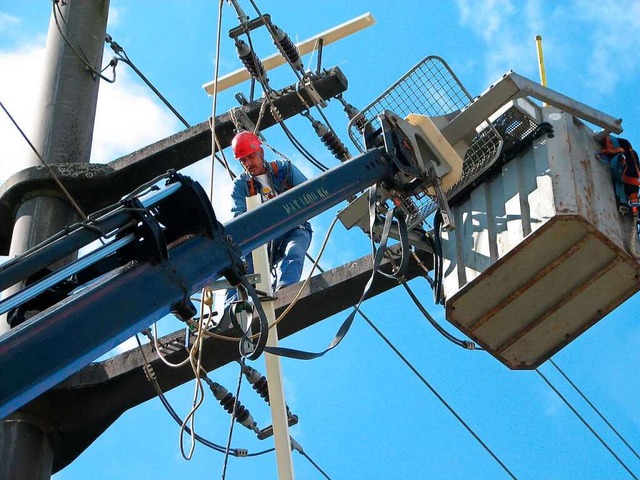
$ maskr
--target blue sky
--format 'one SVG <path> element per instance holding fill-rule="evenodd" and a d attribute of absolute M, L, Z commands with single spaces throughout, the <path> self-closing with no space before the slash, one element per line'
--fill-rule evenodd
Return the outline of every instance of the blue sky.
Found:
<path fill-rule="evenodd" d="M 378 20 L 374 26 L 324 49 L 324 67 L 339 66 L 350 80 L 345 99 L 361 108 L 425 56 L 442 56 L 472 94 L 478 95 L 509 69 L 536 81 L 538 77 L 534 36 L 543 36 L 548 82 L 553 89 L 624 120 L 624 137 L 640 145 L 638 86 L 640 39 L 640 1 L 429 1 L 347 2 L 328 0 L 308 4 L 286 1 L 258 5 L 295 39 L 302 40 L 369 11 Z M 283 360 L 287 402 L 301 420 L 291 433 L 332 479 L 409 479 L 508 478 L 501 468 L 360 318 L 340 347 L 320 359 L 307 362 Z M 404 291 L 397 289 L 365 303 L 363 309 L 519 479 L 621 479 L 630 477 L 534 372 L 509 370 L 488 354 L 462 350 L 443 339 L 427 324 Z M 108 32 L 190 123 L 196 124 L 210 117 L 213 103 L 200 86 L 213 78 L 217 1 L 111 1 Z M 177 476 L 220 477 L 224 457 L 199 445 L 191 462 L 183 461 L 178 448 L 178 428 L 155 399 L 128 412 L 70 466 L 55 476 L 55 480 L 102 479 L 163 479 Z M 640 302 L 635 296 L 553 357 L 637 450 L 640 445 L 640 354 L 640 333 L 635 314 Z M 43 74 L 40 68 L 51 9 L 46 2 L 10 2 L 0 0 L 0 100 L 29 132 Z M 182 126 L 122 64 L 115 85 L 101 84 L 92 161 L 106 162 L 180 130 Z M 337 228 L 321 263 L 324 268 L 340 265 L 368 253 L 368 241 L 361 233 Z M 572 392 L 549 364 L 540 367 L 638 476 L 640 464 Z M 0 116 L 0 180 L 19 169 L 26 148 L 6 119 Z M 209 396 L 197 416 L 197 432 L 217 443 L 225 444 L 230 419 Z M 287 339 L 286 346 L 319 351 L 331 340 L 345 313 Z M 230 459 L 226 478 L 276 478 L 275 457 L 267 455 L 251 459 Z M 290 124 L 307 148 L 329 165 L 337 165 L 303 118 Z M 241 398 L 261 426 L 270 424 L 269 411 L 245 384 Z M 219 73 L 224 74 L 241 67 L 231 41 L 223 31 Z M 216 172 L 214 208 L 221 218 L 227 218 L 229 183 Z M 268 141 L 295 161 L 309 177 L 317 172 L 297 158 L 295 150 L 276 132 L 267 130 Z M 232 445 L 256 451 L 272 446 L 237 426 Z M 188 412 L 193 385 L 189 384 L 167 394 L 181 416 Z M 442 308 L 432 305 L 428 284 L 418 280 L 410 283 L 430 311 L 444 323 Z M 335 210 L 313 220 L 315 235 L 311 253 L 317 251 Z M 232 365 L 211 373 L 213 379 L 234 390 L 239 367 Z M 296 478 L 322 478 L 303 456 L 293 454 Z M 346 118 L 335 100 L 326 111 L 346 143 Z M 249 90 L 243 85 L 220 94 L 218 112 L 234 106 L 233 92 Z M 207 185 L 211 163 L 205 160 L 188 170 Z M 275 88 L 295 81 L 282 68 L 269 76 Z M 236 24 L 235 12 L 225 3 L 223 17 L 224 32 Z M 274 52 L 274 46 L 262 38 L 258 51 L 264 57 Z M 164 321 L 162 328 L 169 331 L 179 325 Z M 252 14 L 250 2 L 240 2 L 247 13 Z M 264 372 L 261 360 L 254 366 Z"/>

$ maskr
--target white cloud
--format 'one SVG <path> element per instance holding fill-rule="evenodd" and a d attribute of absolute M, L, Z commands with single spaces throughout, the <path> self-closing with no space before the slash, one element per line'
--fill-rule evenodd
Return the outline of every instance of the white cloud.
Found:
<path fill-rule="evenodd" d="M 0 32 L 8 31 L 21 24 L 21 20 L 18 18 L 2 12 L 0 12 Z"/>
<path fill-rule="evenodd" d="M 530 31 L 532 27 L 528 24 L 529 15 L 515 7 L 511 0 L 491 0 L 483 3 L 481 7 L 475 2 L 468 0 L 457 0 L 461 24 L 467 27 L 486 44 L 485 57 L 480 60 L 484 65 L 485 75 L 485 84 L 490 84 L 521 61 L 529 47 L 522 40 L 523 31 Z"/>
<path fill-rule="evenodd" d="M 100 87 L 92 150 L 92 162 L 99 163 L 107 162 L 166 137 L 179 130 L 178 122 L 165 108 L 158 105 L 152 96 L 151 92 L 133 82 L 130 72 L 126 70 L 126 65 L 120 64 L 117 68 L 117 80 L 114 84 L 102 83 Z"/>
<path fill-rule="evenodd" d="M 636 0 L 608 0 L 600 1 L 596 10 L 588 0 L 576 0 L 575 10 L 577 19 L 589 25 L 584 30 L 593 46 L 588 63 L 588 74 L 585 79 L 590 87 L 604 94 L 609 94 L 614 92 L 622 76 L 631 76 L 640 64 L 636 54 L 615 56 L 620 52 L 638 52 L 640 48 L 640 3 Z"/>
<path fill-rule="evenodd" d="M 107 162 L 145 146 L 178 131 L 180 127 L 176 119 L 163 107 L 158 104 L 152 93 L 135 83 L 125 64 L 120 64 L 118 68 L 118 80 L 113 84 L 104 83 L 100 86 L 92 150 L 92 161 L 100 163 Z M 43 45 L 25 47 L 15 51 L 0 51 L 0 68 L 5 74 L 0 77 L 0 88 L 3 103 L 29 138 L 33 138 L 34 122 L 42 84 L 43 64 L 45 54 Z M 0 163 L 0 180 L 4 181 L 9 176 L 24 167 L 24 160 L 29 147 L 3 112 L 0 119 L 0 134 L 3 144 L 3 151 Z"/>
<path fill-rule="evenodd" d="M 111 28 L 115 28 L 119 26 L 123 15 L 126 11 L 125 7 L 117 7 L 110 4 L 108 16 L 107 32 Z"/>
<path fill-rule="evenodd" d="M 0 51 L 0 69 L 3 73 L 0 77 L 0 85 L 1 99 L 4 105 L 27 135 L 31 137 L 34 115 L 39 94 L 40 81 L 44 56 L 44 46 L 29 46 L 17 51 Z M 29 147 L 4 112 L 0 112 L 0 136 L 3 146 L 0 156 L 0 181 L 2 182 L 12 174 L 21 169 Z"/>
<path fill-rule="evenodd" d="M 572 78 L 581 78 L 585 86 L 600 95 L 612 93 L 625 75 L 629 77 L 640 65 L 637 55 L 626 55 L 623 60 L 624 68 L 612 68 L 612 56 L 617 52 L 637 52 L 640 48 L 640 3 L 636 0 L 602 0 L 595 9 L 591 0 L 576 0 L 545 6 L 535 0 L 524 2 L 514 2 L 510 0 L 489 0 L 480 6 L 469 0 L 457 0 L 461 25 L 468 27 L 485 45 L 483 58 L 472 60 L 483 62 L 487 84 L 492 82 L 509 69 L 514 69 L 532 78 L 537 74 L 537 65 L 534 38 L 539 34 L 544 36 L 550 49 L 545 58 L 548 70 L 553 69 L 557 77 L 565 74 Z"/>

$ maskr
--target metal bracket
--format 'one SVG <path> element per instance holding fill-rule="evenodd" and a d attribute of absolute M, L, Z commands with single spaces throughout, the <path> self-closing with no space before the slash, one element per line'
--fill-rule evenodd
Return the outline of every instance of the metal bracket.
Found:
<path fill-rule="evenodd" d="M 263 440 L 273 436 L 273 426 L 269 426 L 262 429 L 257 433 L 257 437 L 259 440 Z M 287 422 L 289 427 L 293 426 L 297 424 L 299 419 L 297 415 L 291 415 L 287 417 Z"/>
<path fill-rule="evenodd" d="M 265 142 L 265 138 L 260 131 L 256 131 L 256 125 L 249 117 L 243 109 L 239 107 L 235 107 L 229 110 L 229 116 L 234 124 L 236 130 L 240 130 L 239 126 L 246 130 L 251 132 L 255 132 L 257 136 L 259 136 Z M 263 102 L 267 100 L 264 98 Z"/>
<path fill-rule="evenodd" d="M 312 82 L 313 78 L 311 75 L 305 75 L 302 80 L 302 81 L 298 83 L 298 92 L 301 87 L 307 92 L 314 106 L 326 107 L 326 102 L 319 94 L 315 88 Z"/>

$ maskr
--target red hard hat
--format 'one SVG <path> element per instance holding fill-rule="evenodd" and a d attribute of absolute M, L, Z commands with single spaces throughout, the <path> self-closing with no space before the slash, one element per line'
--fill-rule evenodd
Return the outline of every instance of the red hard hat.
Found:
<path fill-rule="evenodd" d="M 232 141 L 232 150 L 236 159 L 240 159 L 258 151 L 261 147 L 261 141 L 257 135 L 249 131 L 242 131 L 235 135 Z"/>

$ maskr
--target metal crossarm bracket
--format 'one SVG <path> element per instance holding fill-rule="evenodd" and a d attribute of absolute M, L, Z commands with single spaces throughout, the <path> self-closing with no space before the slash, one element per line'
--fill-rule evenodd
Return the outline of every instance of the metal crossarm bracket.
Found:
<path fill-rule="evenodd" d="M 453 145 L 464 139 L 470 132 L 474 132 L 478 125 L 508 102 L 517 98 L 532 97 L 600 127 L 609 132 L 622 133 L 621 119 L 617 119 L 598 110 L 530 80 L 514 72 L 509 72 L 477 98 L 465 109 L 454 118 L 442 130 L 444 137 Z"/>

